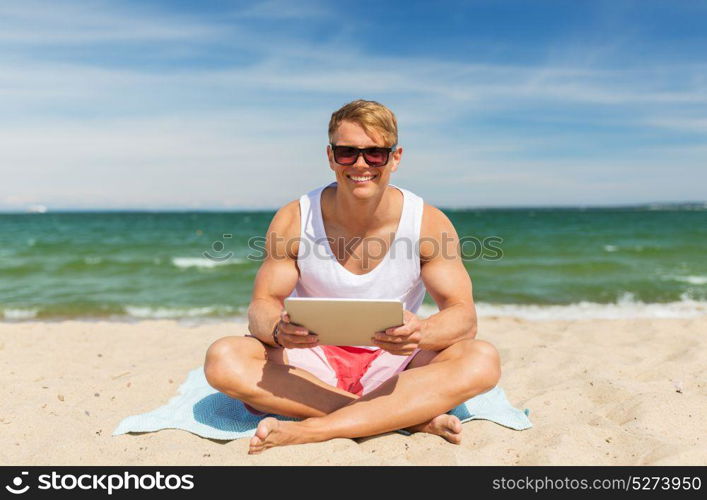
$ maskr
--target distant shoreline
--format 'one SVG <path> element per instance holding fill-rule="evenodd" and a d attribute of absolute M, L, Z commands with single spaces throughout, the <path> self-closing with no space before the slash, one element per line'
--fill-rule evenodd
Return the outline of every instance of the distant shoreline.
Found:
<path fill-rule="evenodd" d="M 654 202 L 599 205 L 595 204 L 587 205 L 528 205 L 447 207 L 439 205 L 440 210 L 455 212 L 480 211 L 565 210 L 572 211 L 632 210 L 641 211 L 684 210 L 707 210 L 707 201 L 691 201 L 687 202 Z M 72 214 L 149 214 L 153 213 L 162 214 L 207 213 L 274 213 L 280 206 L 258 208 L 248 207 L 237 207 L 225 209 L 216 207 L 210 208 L 184 208 L 176 207 L 154 208 L 73 208 L 69 207 L 55 208 L 46 205 L 46 210 L 41 212 L 33 212 L 27 208 L 9 209 L 0 209 L 0 215 L 33 215 Z"/>

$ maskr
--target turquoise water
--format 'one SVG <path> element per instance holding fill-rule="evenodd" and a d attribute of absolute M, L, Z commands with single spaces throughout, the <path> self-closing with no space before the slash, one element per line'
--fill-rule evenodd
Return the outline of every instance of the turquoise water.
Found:
<path fill-rule="evenodd" d="M 18 320 L 34 318 L 209 317 L 229 317 L 244 314 L 259 261 L 248 258 L 258 252 L 248 246 L 249 238 L 264 235 L 273 212 L 202 213 L 82 213 L 0 214 L 0 319 Z M 446 211 L 461 237 L 496 237 L 503 256 L 494 260 L 495 250 L 486 248 L 484 256 L 464 261 L 473 281 L 475 300 L 489 311 L 574 307 L 612 308 L 661 305 L 660 311 L 684 309 L 705 311 L 707 300 L 707 212 L 703 207 L 659 209 L 559 209 Z M 473 246 L 464 246 L 471 258 Z"/>

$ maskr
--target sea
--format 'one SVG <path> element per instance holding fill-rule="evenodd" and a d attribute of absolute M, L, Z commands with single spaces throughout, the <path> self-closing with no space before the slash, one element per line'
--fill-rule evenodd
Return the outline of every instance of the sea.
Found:
<path fill-rule="evenodd" d="M 0 321 L 17 321 L 79 319 L 138 320 L 154 318 L 197 320 L 240 318 L 246 313 L 255 276 L 262 261 L 264 236 L 274 211 L 244 211 L 238 212 L 88 212 L 0 214 Z M 539 319 L 621 318 L 641 317 L 688 318 L 707 314 L 707 204 L 606 208 L 561 208 L 444 210 L 463 241 L 463 263 L 471 277 L 479 314 Z M 421 314 L 435 312 L 434 302 L 427 295 Z"/>

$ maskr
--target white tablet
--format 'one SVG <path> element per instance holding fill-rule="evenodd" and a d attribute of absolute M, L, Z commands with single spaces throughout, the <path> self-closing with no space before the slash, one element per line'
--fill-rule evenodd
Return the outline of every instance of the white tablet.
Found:
<path fill-rule="evenodd" d="M 374 345 L 371 340 L 375 332 L 380 331 L 403 324 L 403 303 L 397 300 L 359 299 L 325 298 L 307 298 L 293 297 L 284 299 L 285 308 L 290 317 L 291 322 L 304 326 L 313 333 L 318 335 L 320 344 L 325 345 L 358 346 L 367 346 Z"/>

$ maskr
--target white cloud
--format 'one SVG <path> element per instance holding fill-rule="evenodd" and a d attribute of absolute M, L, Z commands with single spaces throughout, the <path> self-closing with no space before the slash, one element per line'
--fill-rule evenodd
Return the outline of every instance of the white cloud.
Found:
<path fill-rule="evenodd" d="M 53 44 L 81 44 L 113 41 L 130 42 L 186 40 L 216 35 L 219 28 L 184 20 L 165 11 L 161 11 L 159 17 L 147 7 L 134 7 L 129 10 L 121 8 L 114 3 L 102 1 L 94 1 L 90 3 L 60 0 L 49 2 L 25 0 L 21 1 L 7 1 L 0 4 L 0 42 L 49 46 Z"/>
<path fill-rule="evenodd" d="M 707 118 L 697 118 L 689 116 L 678 117 L 664 116 L 666 117 L 650 118 L 645 120 L 644 124 L 649 126 L 693 132 L 702 134 L 707 133 Z"/>

